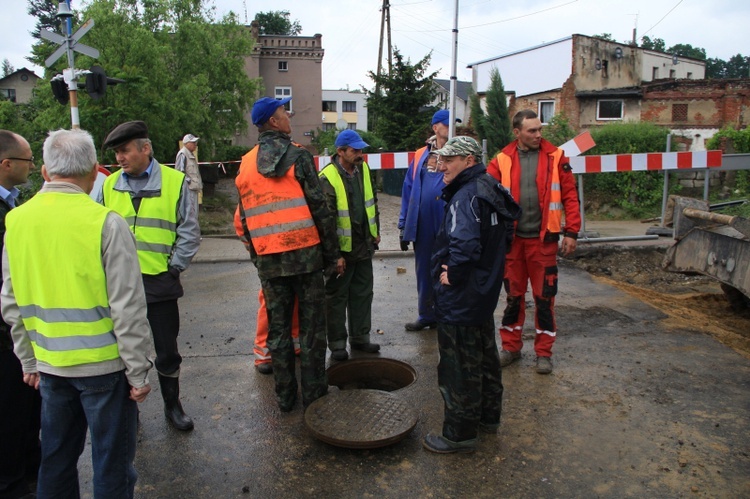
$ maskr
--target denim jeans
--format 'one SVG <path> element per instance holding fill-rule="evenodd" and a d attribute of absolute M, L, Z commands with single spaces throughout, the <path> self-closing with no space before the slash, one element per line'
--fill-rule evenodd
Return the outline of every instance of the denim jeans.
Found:
<path fill-rule="evenodd" d="M 129 399 L 129 385 L 123 370 L 115 373 L 90 377 L 68 378 L 41 374 L 40 389 L 42 400 L 42 461 L 39 472 L 37 494 L 38 499 L 52 498 L 79 498 L 79 488 L 77 462 L 84 449 L 87 428 L 90 428 L 92 450 L 94 498 L 132 498 L 137 475 L 133 463 L 136 447 L 137 417 L 137 403 Z"/>

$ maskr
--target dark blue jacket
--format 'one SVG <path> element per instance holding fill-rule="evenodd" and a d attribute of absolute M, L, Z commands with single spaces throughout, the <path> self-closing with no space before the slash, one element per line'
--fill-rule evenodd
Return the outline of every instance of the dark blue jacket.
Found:
<path fill-rule="evenodd" d="M 438 322 L 463 326 L 479 326 L 492 317 L 497 304 L 503 281 L 505 256 L 513 235 L 513 222 L 520 217 L 521 209 L 507 190 L 487 174 L 484 164 L 477 164 L 463 171 L 448 185 L 443 189 L 443 198 L 446 203 L 444 219 L 434 245 L 431 264 L 435 298 L 435 309 Z M 443 265 L 447 265 L 449 285 L 440 285 L 439 278 Z"/>

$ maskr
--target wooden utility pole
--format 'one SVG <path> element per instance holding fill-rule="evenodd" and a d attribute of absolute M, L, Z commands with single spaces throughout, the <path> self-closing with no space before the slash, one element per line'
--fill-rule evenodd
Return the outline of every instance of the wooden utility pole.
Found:
<path fill-rule="evenodd" d="M 379 48 L 378 55 L 377 70 L 376 75 L 379 77 L 382 71 L 383 48 L 386 35 L 388 40 L 388 74 L 391 75 L 392 69 L 392 57 L 391 34 L 391 30 L 389 8 L 389 0 L 384 0 L 381 9 L 381 24 Z M 379 95 L 379 84 L 376 80 L 376 87 L 375 91 L 376 95 Z M 387 26 L 387 35 L 386 32 L 386 24 Z"/>

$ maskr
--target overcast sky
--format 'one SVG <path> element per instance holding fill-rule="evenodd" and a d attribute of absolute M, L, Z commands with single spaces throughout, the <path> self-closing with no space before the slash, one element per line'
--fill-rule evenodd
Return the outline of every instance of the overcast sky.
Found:
<path fill-rule="evenodd" d="M 635 26 L 639 38 L 644 35 L 665 40 L 667 46 L 684 43 L 705 48 L 708 56 L 726 59 L 738 53 L 750 57 L 750 2 L 743 0 L 530 0 L 520 2 L 508 2 L 500 0 L 459 0 L 457 76 L 461 80 L 472 80 L 468 64 L 569 36 L 574 33 L 591 35 L 610 32 L 616 41 L 630 41 Z M 241 22 L 245 21 L 245 3 L 248 23 L 257 11 L 288 10 L 293 20 L 300 20 L 305 37 L 321 33 L 325 56 L 323 62 L 323 89 L 373 87 L 366 73 L 377 68 L 382 0 L 278 0 L 272 3 L 249 0 L 213 0 L 217 14 L 222 15 L 231 10 L 239 14 Z M 451 73 L 451 43 L 456 0 L 391 0 L 392 44 L 414 63 L 432 51 L 431 71 L 439 71 L 439 78 L 449 78 Z M 41 76 L 41 69 L 33 66 L 25 59 L 34 41 L 29 34 L 36 21 L 26 13 L 26 0 L 2 0 L 0 22 L 0 60 L 9 59 L 14 68 L 28 67 Z M 75 11 L 84 5 L 84 0 L 70 0 Z"/>

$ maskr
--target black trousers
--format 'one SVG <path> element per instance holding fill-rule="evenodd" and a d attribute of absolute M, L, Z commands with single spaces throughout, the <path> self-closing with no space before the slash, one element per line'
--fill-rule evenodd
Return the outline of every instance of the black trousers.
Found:
<path fill-rule="evenodd" d="M 182 358 L 178 350 L 177 338 L 179 334 L 180 325 L 177 299 L 164 301 L 147 303 L 147 316 L 152 332 L 156 355 L 155 366 L 158 372 L 163 375 L 170 376 L 180 369 Z"/>
<path fill-rule="evenodd" d="M 492 318 L 480 326 L 462 326 L 450 325 L 438 322 L 437 331 L 440 359 L 438 367 L 438 385 L 444 400 L 444 413 L 443 436 L 455 442 L 474 439 L 477 435 L 478 424 L 497 425 L 500 421 L 503 389 L 499 356 L 495 339 L 496 332 Z"/>
<path fill-rule="evenodd" d="M 41 404 L 41 398 L 38 391 L 24 383 L 21 365 L 18 359 L 12 351 L 1 351 L 0 356 L 0 499 L 20 497 L 29 492 L 26 479 L 27 477 L 35 481 L 41 457 L 39 443 Z"/>

